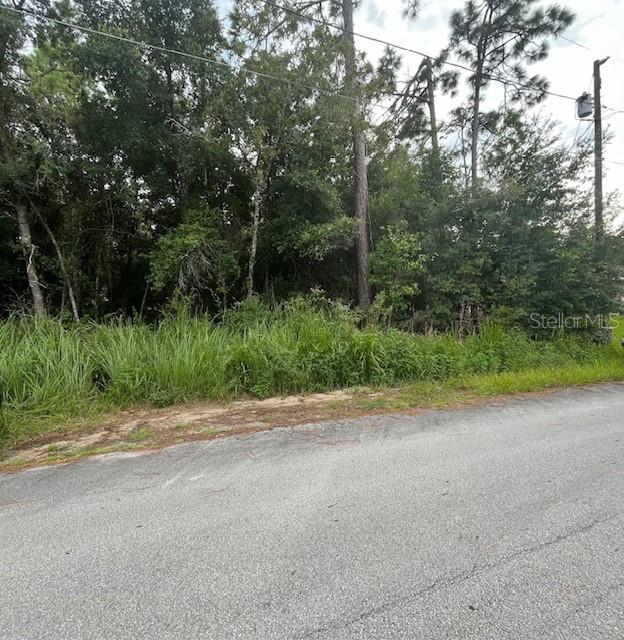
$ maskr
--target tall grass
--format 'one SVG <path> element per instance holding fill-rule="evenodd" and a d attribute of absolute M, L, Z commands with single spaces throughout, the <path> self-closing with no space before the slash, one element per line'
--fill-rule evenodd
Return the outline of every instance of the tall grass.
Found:
<path fill-rule="evenodd" d="M 269 312 L 244 308 L 228 314 L 222 324 L 184 313 L 165 319 L 156 327 L 126 322 L 64 326 L 56 322 L 13 318 L 0 325 L 0 382 L 4 396 L 0 419 L 0 442 L 14 442 L 37 434 L 46 426 L 88 412 L 127 407 L 145 402 L 159 405 L 202 398 L 221 399 L 250 395 L 263 397 L 275 394 L 326 390 L 359 385 L 389 385 L 426 380 L 443 380 L 468 375 L 512 372 L 536 368 L 558 369 L 574 364 L 623 363 L 616 347 L 600 347 L 568 339 L 551 342 L 534 342 L 521 333 L 507 332 L 493 325 L 462 342 L 451 336 L 419 336 L 395 330 L 361 329 L 348 313 L 317 310 L 305 304 L 294 304 Z"/>

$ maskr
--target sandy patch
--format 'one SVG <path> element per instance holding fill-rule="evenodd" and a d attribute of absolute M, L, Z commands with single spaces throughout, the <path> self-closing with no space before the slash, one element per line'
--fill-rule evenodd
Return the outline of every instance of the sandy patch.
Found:
<path fill-rule="evenodd" d="M 183 441 L 214 438 L 228 434 L 251 432 L 277 427 L 329 419 L 337 413 L 345 416 L 345 406 L 354 396 L 356 392 L 340 390 L 335 392 L 277 397 L 260 400 L 250 399 L 225 403 L 205 402 L 181 405 L 157 409 L 145 409 L 125 411 L 92 426 L 94 431 L 71 434 L 51 434 L 34 442 L 10 451 L 0 463 L 0 469 L 6 470 L 39 464 L 67 461 L 88 455 L 127 448 L 150 448 Z"/>

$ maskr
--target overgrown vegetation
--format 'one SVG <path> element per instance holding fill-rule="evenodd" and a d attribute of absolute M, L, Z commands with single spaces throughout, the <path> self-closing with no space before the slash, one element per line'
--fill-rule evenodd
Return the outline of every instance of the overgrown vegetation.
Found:
<path fill-rule="evenodd" d="M 440 381 L 475 375 L 547 369 L 555 373 L 572 365 L 614 365 L 624 373 L 621 355 L 614 347 L 588 344 L 568 337 L 550 341 L 531 341 L 525 334 L 490 325 L 463 341 L 451 336 L 421 336 L 392 329 L 386 331 L 375 328 L 359 329 L 353 313 L 339 306 L 320 311 L 304 301 L 294 301 L 270 312 L 254 301 L 228 313 L 221 324 L 185 313 L 166 318 L 157 326 L 126 322 L 64 326 L 56 322 L 14 318 L 0 325 L 0 379 L 3 385 L 2 440 L 6 443 L 20 441 L 70 417 L 146 403 L 158 405 L 204 398 L 215 399 L 319 391 L 364 385 L 386 386 L 425 381 Z"/>
<path fill-rule="evenodd" d="M 235 0 L 227 10 L 209 0 L 93 0 L 80 2 L 25 0 L 13 11 L 0 8 L 0 300 L 0 317 L 33 309 L 40 315 L 98 320 L 114 315 L 157 320 L 179 295 L 193 301 L 194 308 L 216 315 L 253 293 L 278 302 L 321 288 L 331 299 L 358 303 L 358 250 L 353 161 L 351 97 L 359 97 L 362 114 L 355 120 L 365 136 L 368 179 L 366 218 L 373 314 L 388 325 L 448 331 L 459 325 L 466 334 L 485 318 L 525 328 L 532 313 L 607 313 L 615 310 L 621 291 L 622 239 L 608 228 L 600 248 L 595 245 L 588 175 L 591 146 L 584 135 L 573 145 L 561 137 L 561 126 L 532 107 L 545 98 L 549 80 L 528 70 L 547 56 L 550 45 L 574 19 L 567 9 L 530 0 L 458 4 L 449 15 L 451 29 L 449 45 L 435 60 L 423 61 L 414 77 L 404 77 L 416 56 L 389 47 L 376 66 L 358 50 L 353 73 L 346 73 L 348 54 L 338 3 L 268 3 L 263 0 Z M 452 108 L 433 117 L 435 102 L 443 93 Z M 408 18 L 418 20 L 418 3 L 405 0 Z M 604 205 L 607 220 L 618 212 L 608 197 Z M 69 27 L 52 19 L 96 29 L 104 35 Z M 474 73 L 461 73 L 446 60 L 467 65 Z"/>
<path fill-rule="evenodd" d="M 588 341 L 606 335 L 595 327 L 622 307 L 622 236 L 610 225 L 594 224 L 588 171 L 592 148 L 584 133 L 571 144 L 562 137 L 560 125 L 533 108 L 547 96 L 548 80 L 528 68 L 547 57 L 549 45 L 573 22 L 574 15 L 559 5 L 543 6 L 536 0 L 467 1 L 450 14 L 449 45 L 417 67 L 390 46 L 375 65 L 361 52 L 349 28 L 353 3 L 300 3 L 235 0 L 226 7 L 208 0 L 25 0 L 0 7 L 0 376 L 3 396 L 0 441 L 14 444 L 65 420 L 127 406 L 326 390 L 363 385 L 384 386 L 445 381 L 454 389 L 470 377 L 472 389 L 496 379 L 489 388 L 622 378 L 622 360 L 617 348 Z M 533 318 L 593 318 L 566 337 Z M 417 19 L 419 2 L 404 0 L 405 19 Z M 618 214 L 609 196 L 604 203 L 607 224 Z M 436 115 L 436 101 L 443 93 L 451 109 Z"/>

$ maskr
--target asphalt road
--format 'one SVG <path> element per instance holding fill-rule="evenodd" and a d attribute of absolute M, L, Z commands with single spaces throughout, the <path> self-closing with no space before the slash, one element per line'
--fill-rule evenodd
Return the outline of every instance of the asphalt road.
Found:
<path fill-rule="evenodd" d="M 146 455 L 115 455 L 64 466 L 0 476 L 0 639 L 142 640 L 197 639 L 456 639 L 624 639 L 624 386 L 615 385 L 503 402 L 485 407 L 304 426 L 211 442 L 178 446 Z"/>

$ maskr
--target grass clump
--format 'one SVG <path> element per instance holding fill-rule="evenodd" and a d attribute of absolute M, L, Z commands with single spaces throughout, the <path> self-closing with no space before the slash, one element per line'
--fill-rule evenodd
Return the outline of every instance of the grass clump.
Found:
<path fill-rule="evenodd" d="M 624 360 L 617 345 L 600 346 L 563 337 L 553 341 L 533 341 L 521 332 L 509 332 L 492 325 L 462 342 L 452 336 L 422 336 L 395 330 L 359 329 L 356 321 L 345 309 L 320 310 L 303 303 L 291 303 L 273 311 L 246 307 L 228 313 L 219 325 L 207 317 L 196 317 L 183 313 L 165 319 L 156 326 L 127 322 L 65 326 L 56 322 L 13 318 L 0 325 L 0 381 L 4 395 L 0 419 L 0 444 L 10 445 L 33 437 L 64 420 L 144 403 L 159 405 L 202 399 L 224 399 L 249 395 L 260 397 L 290 393 L 322 391 L 355 386 L 388 386 L 459 379 L 483 380 L 483 394 L 488 395 L 487 381 L 497 377 L 497 389 L 506 384 L 513 390 L 536 387 L 529 374 L 535 371 L 543 388 L 567 375 L 566 382 L 584 381 L 580 371 L 592 371 L 591 379 L 621 379 L 624 375 Z"/>

